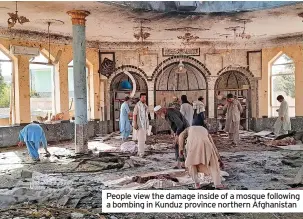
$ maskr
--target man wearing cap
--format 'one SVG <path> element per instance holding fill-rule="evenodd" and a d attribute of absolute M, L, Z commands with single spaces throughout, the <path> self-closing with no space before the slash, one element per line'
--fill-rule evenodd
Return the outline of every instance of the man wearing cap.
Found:
<path fill-rule="evenodd" d="M 170 109 L 171 108 L 174 108 L 178 110 L 180 110 L 181 105 L 180 104 L 178 98 L 174 96 L 173 98 L 173 102 L 169 104 Z"/>
<path fill-rule="evenodd" d="M 187 121 L 180 111 L 174 108 L 163 108 L 159 105 L 154 108 L 154 113 L 155 111 L 156 115 L 166 119 L 168 122 L 175 135 L 175 141 L 174 139 L 175 149 L 175 154 L 177 162 L 177 164 L 176 168 L 184 167 L 184 158 L 180 157 L 179 154 L 179 150 L 178 137 L 189 125 Z"/>

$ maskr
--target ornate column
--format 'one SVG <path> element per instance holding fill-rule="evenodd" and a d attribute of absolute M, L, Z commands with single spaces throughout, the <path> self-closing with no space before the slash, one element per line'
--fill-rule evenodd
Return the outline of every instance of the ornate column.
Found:
<path fill-rule="evenodd" d="M 218 77 L 216 76 L 209 76 L 207 77 L 208 89 L 208 117 L 210 118 L 214 118 L 215 116 L 215 108 L 216 106 L 214 105 L 215 95 L 216 95 L 214 91 L 215 89 L 215 83 Z"/>
<path fill-rule="evenodd" d="M 151 118 L 152 119 L 154 119 L 154 112 L 153 114 L 154 106 L 154 99 L 155 101 L 154 97 L 155 99 L 154 94 L 154 86 L 153 81 L 147 81 L 148 93 L 148 103 L 149 109 L 151 113 L 150 112 Z"/>
<path fill-rule="evenodd" d="M 87 108 L 87 103 L 86 70 L 86 46 L 85 27 L 86 17 L 91 13 L 83 10 L 73 10 L 66 13 L 71 16 L 72 20 L 73 30 L 73 57 L 74 89 L 75 105 L 75 153 L 83 153 L 87 152 L 88 148 L 88 131 Z"/>

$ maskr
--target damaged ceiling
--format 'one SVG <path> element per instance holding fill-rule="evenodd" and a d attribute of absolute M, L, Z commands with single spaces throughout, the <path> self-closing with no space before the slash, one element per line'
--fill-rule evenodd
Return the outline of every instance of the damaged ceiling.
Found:
<path fill-rule="evenodd" d="M 75 9 L 89 10 L 91 13 L 87 18 L 87 25 L 86 35 L 88 41 L 116 43 L 137 42 L 134 35 L 138 30 L 141 19 L 149 22 L 144 22 L 144 26 L 150 34 L 147 42 L 175 43 L 182 42 L 181 36 L 188 32 L 199 37 L 194 41 L 199 43 L 212 42 L 234 42 L 232 27 L 237 27 L 237 33 L 243 32 L 243 19 L 248 19 L 251 21 L 246 24 L 245 32 L 251 35 L 250 39 L 236 38 L 238 44 L 246 44 L 251 41 L 255 43 L 259 40 L 267 40 L 280 39 L 286 37 L 298 37 L 302 36 L 303 18 L 297 15 L 303 12 L 303 3 L 293 2 L 236 2 L 232 1 L 228 2 L 195 2 L 196 6 L 195 10 L 184 12 L 184 6 L 180 12 L 178 8 L 178 2 L 83 2 L 79 1 L 75 2 L 19 2 L 18 7 L 19 15 L 26 16 L 31 21 L 28 23 L 15 25 L 14 30 L 23 30 L 24 36 L 28 38 L 26 34 L 35 30 L 35 35 L 47 32 L 47 26 L 44 19 L 54 19 L 64 21 L 63 25 L 53 25 L 50 33 L 67 37 L 72 35 L 71 19 L 65 12 Z M 7 29 L 8 12 L 15 12 L 15 2 L 0 2 L 0 24 L 1 32 Z"/>

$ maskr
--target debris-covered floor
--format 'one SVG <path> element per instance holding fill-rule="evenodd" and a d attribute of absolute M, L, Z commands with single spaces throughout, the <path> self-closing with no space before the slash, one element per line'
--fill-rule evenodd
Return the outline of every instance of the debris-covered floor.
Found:
<path fill-rule="evenodd" d="M 144 158 L 139 158 L 126 151 L 136 150 L 130 142 L 125 147 L 120 147 L 121 141 L 116 133 L 107 136 L 96 138 L 88 144 L 92 153 L 84 156 L 75 156 L 72 143 L 65 143 L 49 146 L 52 157 L 46 159 L 41 149 L 42 159 L 40 163 L 32 163 L 28 158 L 25 148 L 20 149 L 16 148 L 2 149 L 0 155 L 0 218 L 103 218 L 241 218 L 303 218 L 301 214 L 202 214 L 138 214 L 111 214 L 105 215 L 101 213 L 102 202 L 101 195 L 103 189 L 192 189 L 192 181 L 184 170 L 175 170 L 174 151 L 171 136 L 167 135 L 150 136 L 147 141 L 148 147 L 148 155 Z M 248 132 L 242 132 L 241 144 L 236 148 L 228 145 L 225 134 L 214 134 L 213 137 L 223 159 L 225 166 L 222 176 L 225 184 L 230 189 L 289 189 L 294 186 L 293 181 L 303 162 L 302 150 L 286 150 L 276 147 L 266 146 L 261 139 Z M 209 177 L 201 177 L 205 189 L 212 189 Z"/>

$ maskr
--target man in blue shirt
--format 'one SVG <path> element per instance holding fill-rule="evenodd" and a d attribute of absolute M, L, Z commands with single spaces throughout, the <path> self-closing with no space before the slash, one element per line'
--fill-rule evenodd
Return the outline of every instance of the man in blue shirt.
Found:
<path fill-rule="evenodd" d="M 18 146 L 23 146 L 23 143 L 25 143 L 27 147 L 28 151 L 29 154 L 34 161 L 40 161 L 39 156 L 38 150 L 40 146 L 41 142 L 42 143 L 48 157 L 50 154 L 47 149 L 47 142 L 44 131 L 40 125 L 35 123 L 31 123 L 23 128 L 20 132 L 19 135 L 19 141 Z"/>

